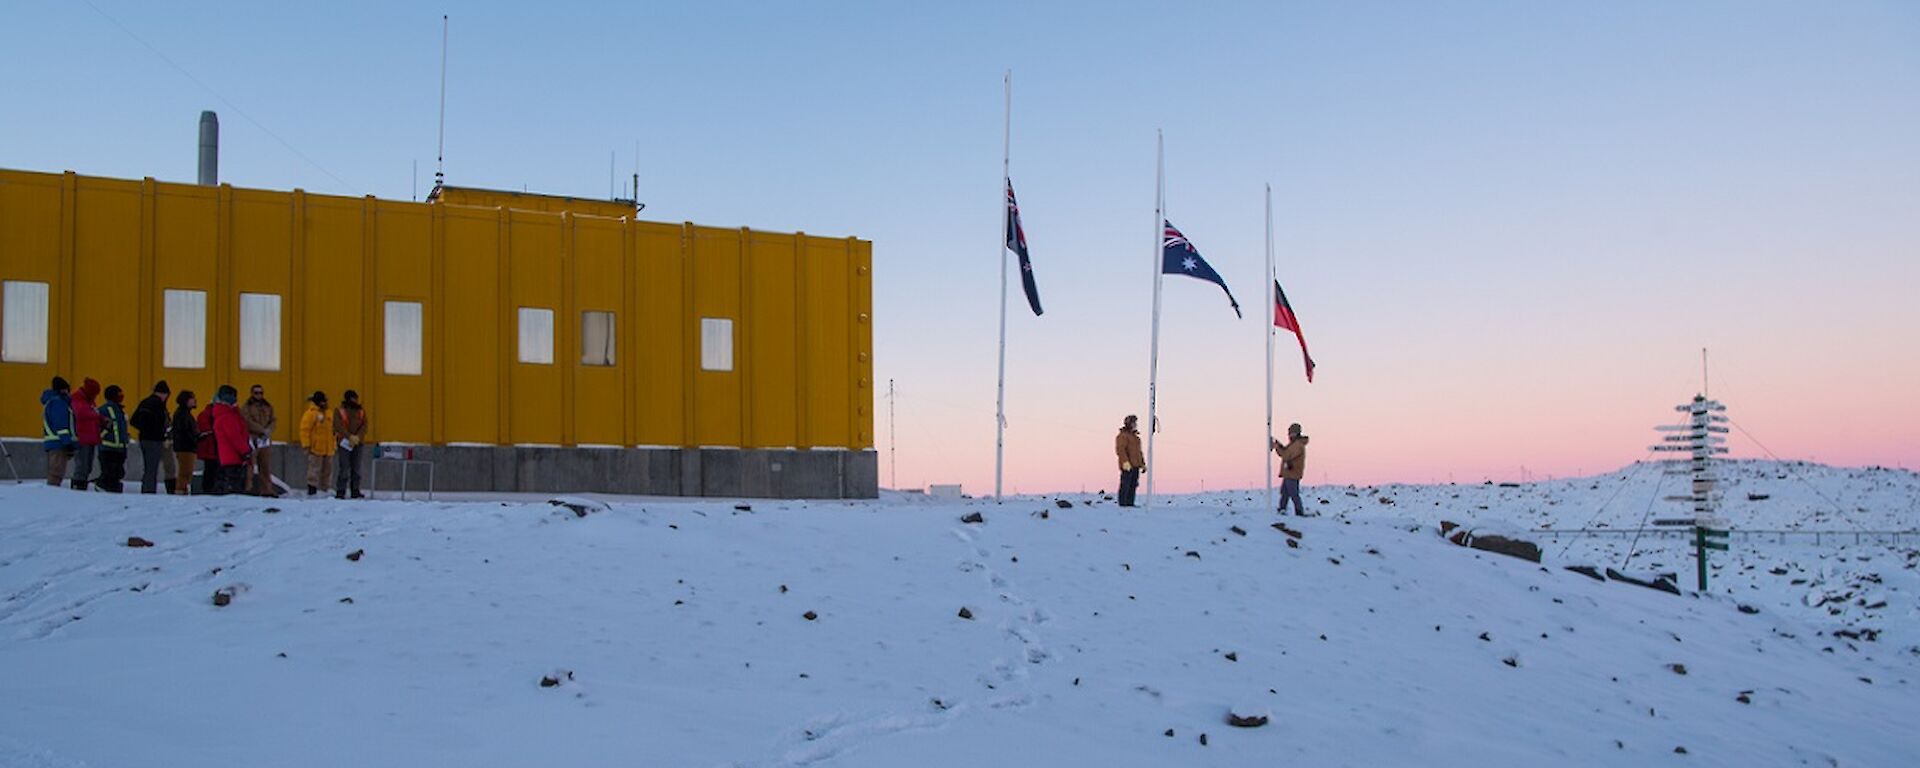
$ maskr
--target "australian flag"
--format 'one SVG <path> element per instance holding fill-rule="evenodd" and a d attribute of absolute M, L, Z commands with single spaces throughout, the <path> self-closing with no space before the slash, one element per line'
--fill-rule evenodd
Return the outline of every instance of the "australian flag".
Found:
<path fill-rule="evenodd" d="M 1031 309 L 1036 316 L 1043 315 L 1043 310 L 1039 297 L 1014 191 L 1008 178 L 1006 191 L 1005 247 L 1017 254 L 1020 266 L 1020 273 L 1025 294 Z"/>
<path fill-rule="evenodd" d="M 1168 221 L 1163 221 L 1163 273 L 1182 275 L 1214 283 L 1220 286 L 1226 294 L 1237 317 L 1241 317 L 1241 310 L 1223 279 L 1197 251 L 1187 238 Z"/>

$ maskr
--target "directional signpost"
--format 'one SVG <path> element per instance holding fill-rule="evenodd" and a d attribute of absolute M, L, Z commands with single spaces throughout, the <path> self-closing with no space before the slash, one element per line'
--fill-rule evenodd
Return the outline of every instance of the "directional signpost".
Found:
<path fill-rule="evenodd" d="M 1688 416 L 1686 424 L 1655 427 L 1664 434 L 1661 443 L 1652 447 L 1655 452 L 1685 453 L 1687 458 L 1670 460 L 1667 474 L 1688 476 L 1691 480 L 1691 494 L 1667 496 L 1666 500 L 1691 504 L 1695 515 L 1690 519 L 1656 519 L 1655 525 L 1694 527 L 1699 592 L 1708 589 L 1708 550 L 1726 551 L 1729 523 L 1714 514 L 1721 496 L 1717 488 L 1719 479 L 1714 471 L 1713 456 L 1726 453 L 1727 418 L 1724 405 L 1700 395 L 1689 403 L 1676 406 L 1675 410 Z"/>

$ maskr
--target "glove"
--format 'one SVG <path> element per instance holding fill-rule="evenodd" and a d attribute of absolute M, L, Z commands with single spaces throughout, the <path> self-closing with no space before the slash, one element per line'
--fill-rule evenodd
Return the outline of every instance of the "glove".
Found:
<path fill-rule="evenodd" d="M 1123 471 L 1133 471 L 1133 465 L 1129 462 L 1123 462 L 1122 467 Z"/>

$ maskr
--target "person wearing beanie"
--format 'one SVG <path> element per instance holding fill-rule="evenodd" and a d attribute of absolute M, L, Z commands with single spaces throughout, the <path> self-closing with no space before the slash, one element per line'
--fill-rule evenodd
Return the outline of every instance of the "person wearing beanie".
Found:
<path fill-rule="evenodd" d="M 73 428 L 74 415 L 71 404 L 71 392 L 69 383 L 61 376 L 54 376 L 48 389 L 43 391 L 41 398 L 43 409 L 43 448 L 47 455 L 47 484 L 58 487 L 64 481 L 68 465 L 77 452 L 77 444 Z"/>
<path fill-rule="evenodd" d="M 255 384 L 250 389 L 250 396 L 240 410 L 249 433 L 249 445 L 252 457 L 247 468 L 248 479 L 246 492 L 265 497 L 278 497 L 280 493 L 273 482 L 270 466 L 270 448 L 273 435 L 277 428 L 277 419 L 272 404 L 265 398 L 263 385 Z"/>
<path fill-rule="evenodd" d="M 1115 452 L 1121 473 L 1117 493 L 1117 505 L 1132 508 L 1135 504 L 1138 484 L 1145 467 L 1145 461 L 1141 447 L 1141 439 L 1138 428 L 1138 416 L 1128 415 L 1123 420 L 1123 424 L 1115 438 Z"/>
<path fill-rule="evenodd" d="M 251 459 L 252 446 L 245 420 L 237 406 L 238 391 L 230 385 L 222 385 L 217 392 L 216 401 L 209 410 L 213 411 L 212 422 L 216 445 L 218 465 L 218 481 L 213 492 L 218 495 L 246 492 L 246 468 Z"/>
<path fill-rule="evenodd" d="M 1302 434 L 1301 424 L 1290 424 L 1287 430 L 1288 441 L 1284 443 L 1272 439 L 1270 449 L 1277 453 L 1281 460 L 1282 486 L 1278 512 L 1284 514 L 1290 500 L 1296 516 L 1306 516 L 1300 494 L 1300 486 L 1306 471 L 1306 449 L 1310 439 Z"/>
<path fill-rule="evenodd" d="M 101 391 L 99 383 L 95 379 L 85 378 L 80 388 L 70 398 L 73 420 L 74 438 L 77 444 L 71 486 L 74 490 L 87 491 L 93 474 L 102 434 L 102 418 L 96 406 L 96 399 Z"/>
<path fill-rule="evenodd" d="M 166 403 L 170 390 L 166 380 L 161 380 L 154 385 L 152 392 L 137 405 L 130 419 L 130 424 L 135 431 L 142 461 L 141 494 L 157 493 L 164 463 L 168 478 L 167 487 L 172 489 L 177 470 L 170 461 L 173 457 L 167 446 L 170 424 Z"/>
<path fill-rule="evenodd" d="M 98 409 L 102 424 L 99 455 L 100 473 L 96 488 L 111 493 L 123 493 L 123 483 L 128 452 L 128 419 L 123 403 L 125 394 L 119 385 L 108 385 L 104 391 L 105 403 Z"/>
<path fill-rule="evenodd" d="M 331 484 L 334 469 L 333 460 L 337 447 L 331 431 L 332 413 L 328 406 L 328 396 L 322 391 L 315 391 L 308 400 L 309 404 L 300 422 L 298 435 L 301 447 L 306 451 L 307 464 L 306 479 L 308 497 L 316 495 L 321 487 Z"/>
<path fill-rule="evenodd" d="M 194 412 L 198 402 L 192 390 L 183 390 L 176 398 L 177 408 L 173 415 L 170 431 L 177 470 L 175 484 L 169 487 L 169 494 L 188 495 L 193 477 L 199 442 L 201 438 Z"/>
<path fill-rule="evenodd" d="M 335 498 L 344 499 L 349 497 L 357 499 L 365 498 L 360 489 L 360 459 L 364 449 L 364 442 L 368 429 L 368 418 L 355 390 L 348 389 L 343 394 L 342 402 L 335 411 L 332 423 L 332 435 L 338 449 L 335 461 Z"/>

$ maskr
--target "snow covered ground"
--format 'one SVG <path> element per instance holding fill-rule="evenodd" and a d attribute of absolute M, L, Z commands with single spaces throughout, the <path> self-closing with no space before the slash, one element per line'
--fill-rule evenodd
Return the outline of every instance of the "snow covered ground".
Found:
<path fill-rule="evenodd" d="M 658 500 L 371 502 L 87 496 L 38 486 L 0 486 L 0 766 L 297 766 L 1516 765 L 1913 765 L 1920 754 L 1920 610 L 1914 602 L 1920 535 L 1878 542 L 1734 540 L 1709 595 L 1679 597 L 1566 572 L 1566 563 L 1622 564 L 1627 539 L 1547 538 L 1544 565 L 1452 546 L 1431 530 L 1438 519 L 1509 529 L 1637 526 L 1655 493 L 1655 472 L 1630 468 L 1608 476 L 1521 486 L 1310 487 L 1317 518 L 1277 518 L 1248 492 L 1181 497 L 1143 513 L 1079 494 L 996 503 L 900 497 L 865 503 Z M 1726 515 L 1742 528 L 1914 529 L 1920 486 L 1913 473 L 1740 463 Z M 1677 541 L 1642 540 L 1629 571 L 1692 571 Z M 1272 717 L 1262 728 L 1228 726 L 1229 710 Z M 1302 534 L 1292 547 L 1276 520 Z"/>

